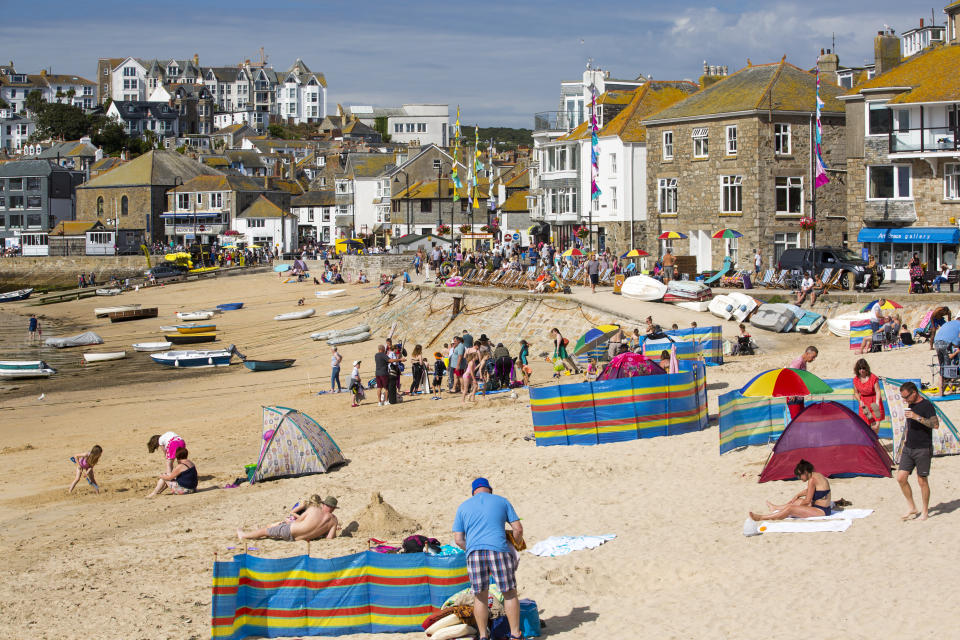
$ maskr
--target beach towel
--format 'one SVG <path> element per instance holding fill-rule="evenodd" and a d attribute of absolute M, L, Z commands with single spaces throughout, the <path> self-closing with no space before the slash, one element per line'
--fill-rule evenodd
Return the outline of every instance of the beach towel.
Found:
<path fill-rule="evenodd" d="M 744 522 L 743 533 L 747 537 L 764 533 L 785 532 L 805 533 L 812 532 L 844 532 L 852 525 L 853 520 L 865 518 L 873 513 L 873 509 L 845 509 L 840 511 L 835 511 L 829 516 L 821 516 L 809 518 L 789 518 L 784 520 L 755 522 L 749 518 Z"/>
<path fill-rule="evenodd" d="M 606 534 L 591 536 L 552 536 L 533 545 L 529 552 L 535 555 L 545 557 L 555 557 L 569 554 L 575 551 L 595 548 L 615 538 L 616 534 Z"/>

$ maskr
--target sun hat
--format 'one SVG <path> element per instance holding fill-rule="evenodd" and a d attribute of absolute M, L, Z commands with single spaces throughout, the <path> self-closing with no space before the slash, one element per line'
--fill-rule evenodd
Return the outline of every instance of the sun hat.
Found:
<path fill-rule="evenodd" d="M 472 489 L 471 493 L 475 494 L 478 489 L 483 488 L 492 489 L 487 479 L 483 477 L 477 477 L 472 483 Z"/>
<path fill-rule="evenodd" d="M 356 366 L 360 364 L 361 362 L 361 360 L 357 360 L 353 362 L 353 366 Z"/>
<path fill-rule="evenodd" d="M 338 507 L 338 502 L 336 498 L 331 496 L 327 496 L 321 503 L 334 509 Z"/>

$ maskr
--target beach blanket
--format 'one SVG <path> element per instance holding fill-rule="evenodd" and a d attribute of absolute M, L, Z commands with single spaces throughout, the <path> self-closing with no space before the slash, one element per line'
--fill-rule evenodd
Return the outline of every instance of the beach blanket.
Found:
<path fill-rule="evenodd" d="M 819 532 L 844 532 L 852 525 L 853 520 L 867 517 L 873 513 L 873 509 L 844 509 L 840 511 L 835 511 L 829 516 L 823 516 L 808 518 L 790 518 L 778 521 L 766 521 L 758 522 L 748 519 L 744 522 L 743 532 L 745 536 L 759 535 L 763 533 L 786 532 L 800 533 Z"/>
<path fill-rule="evenodd" d="M 604 534 L 602 535 L 568 536 L 553 536 L 538 542 L 528 551 L 535 555 L 545 557 L 555 557 L 569 554 L 575 551 L 595 548 L 615 538 L 616 534 Z"/>

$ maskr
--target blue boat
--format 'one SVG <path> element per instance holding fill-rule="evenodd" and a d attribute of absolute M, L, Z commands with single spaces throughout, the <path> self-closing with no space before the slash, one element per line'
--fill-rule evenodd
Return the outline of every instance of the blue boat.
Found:
<path fill-rule="evenodd" d="M 243 362 L 245 367 L 252 371 L 270 371 L 288 368 L 294 364 L 295 359 L 263 360 L 252 360 L 248 359 Z"/>
<path fill-rule="evenodd" d="M 178 368 L 198 368 L 228 366 L 234 353 L 234 348 L 231 344 L 228 349 L 212 350 L 178 350 L 152 354 L 151 359 L 158 364 Z"/>
<path fill-rule="evenodd" d="M 244 304 L 242 301 L 237 303 L 225 303 L 216 305 L 217 308 L 224 311 L 231 310 L 238 310 L 242 308 Z"/>
<path fill-rule="evenodd" d="M 33 288 L 28 288 L 1 294 L 0 295 L 0 302 L 8 302 L 28 299 L 34 290 Z"/>

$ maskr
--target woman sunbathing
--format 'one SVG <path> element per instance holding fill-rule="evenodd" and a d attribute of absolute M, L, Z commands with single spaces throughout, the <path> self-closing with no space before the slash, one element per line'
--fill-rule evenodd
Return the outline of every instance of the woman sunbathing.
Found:
<path fill-rule="evenodd" d="M 796 494 L 791 501 L 783 505 L 777 505 L 767 502 L 768 508 L 773 509 L 772 513 L 764 515 L 750 512 L 750 518 L 756 521 L 782 520 L 788 517 L 805 518 L 831 515 L 830 484 L 826 477 L 815 471 L 813 464 L 805 460 L 801 459 L 796 466 L 794 472 L 797 478 L 806 483 L 806 487 Z"/>

